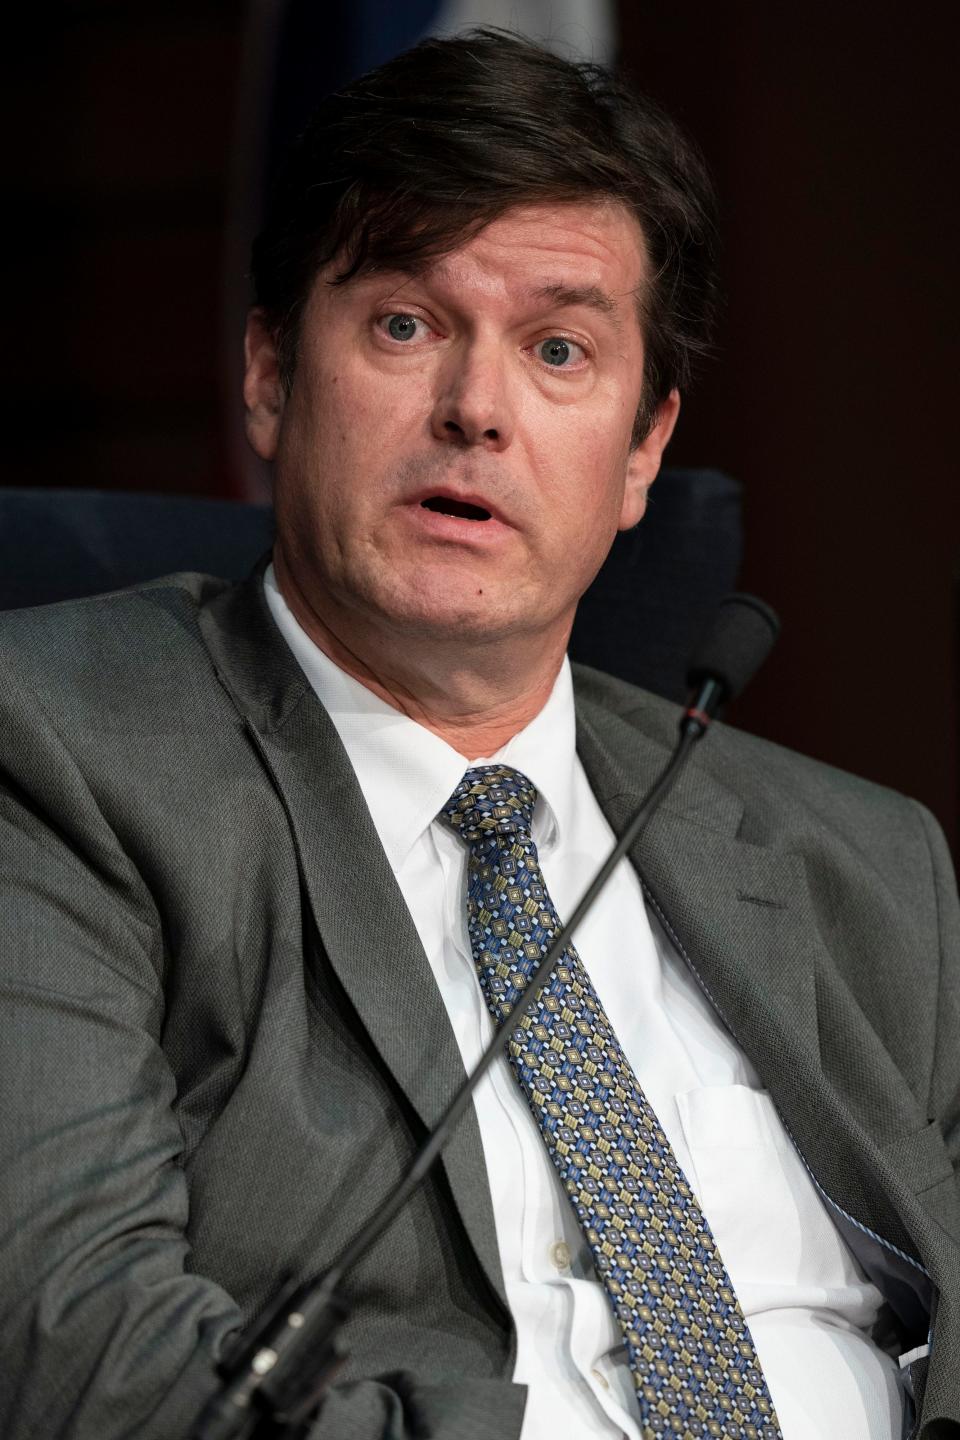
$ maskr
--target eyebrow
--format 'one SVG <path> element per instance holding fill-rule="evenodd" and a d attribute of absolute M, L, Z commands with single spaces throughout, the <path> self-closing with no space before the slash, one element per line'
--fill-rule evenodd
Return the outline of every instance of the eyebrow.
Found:
<path fill-rule="evenodd" d="M 525 292 L 532 302 L 549 304 L 559 308 L 584 306 L 610 318 L 617 330 L 622 330 L 623 322 L 616 300 L 597 285 L 572 286 L 559 282 L 549 282 L 542 285 L 529 287 Z M 429 280 L 430 264 L 414 266 L 398 272 L 402 276 L 401 285 L 409 279 Z"/>
<path fill-rule="evenodd" d="M 620 319 L 616 302 L 598 286 L 592 285 L 570 287 L 561 283 L 552 283 L 531 289 L 531 298 L 538 301 L 547 302 L 560 307 L 586 306 L 612 318 L 619 327 Z"/>

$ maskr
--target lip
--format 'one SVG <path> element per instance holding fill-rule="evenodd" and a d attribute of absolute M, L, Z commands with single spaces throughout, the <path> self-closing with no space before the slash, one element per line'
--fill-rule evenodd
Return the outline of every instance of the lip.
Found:
<path fill-rule="evenodd" d="M 401 507 L 415 534 L 432 543 L 443 543 L 479 550 L 485 550 L 498 545 L 514 533 L 511 526 L 492 515 L 485 522 L 423 508 L 420 502 L 411 502 Z M 431 491 L 430 495 L 437 495 L 438 491 Z"/>
<path fill-rule="evenodd" d="M 424 487 L 406 502 L 409 506 L 421 508 L 424 515 L 456 520 L 461 524 L 474 527 L 487 527 L 493 522 L 506 527 L 511 523 L 486 496 L 479 492 L 462 490 L 448 485 Z M 486 511 L 490 518 L 486 521 L 472 520 L 454 516 L 444 516 L 439 512 L 423 509 L 424 502 L 433 499 L 444 499 L 467 505 L 471 505 Z"/>

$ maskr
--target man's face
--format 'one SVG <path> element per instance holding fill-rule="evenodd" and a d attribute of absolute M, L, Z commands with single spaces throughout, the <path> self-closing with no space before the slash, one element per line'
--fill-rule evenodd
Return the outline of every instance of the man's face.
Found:
<path fill-rule="evenodd" d="M 258 454 L 275 461 L 278 538 L 286 566 L 312 610 L 340 630 L 359 619 L 407 636 L 489 640 L 569 628 L 578 599 L 606 556 L 616 531 L 638 522 L 680 402 L 671 396 L 648 440 L 631 452 L 629 441 L 641 393 L 644 353 L 635 297 L 647 278 L 642 236 L 634 218 L 618 205 L 573 203 L 515 208 L 419 274 L 375 272 L 336 287 L 318 276 L 303 313 L 295 375 L 289 396 L 280 389 L 272 340 L 255 312 L 248 328 L 248 433 Z"/>

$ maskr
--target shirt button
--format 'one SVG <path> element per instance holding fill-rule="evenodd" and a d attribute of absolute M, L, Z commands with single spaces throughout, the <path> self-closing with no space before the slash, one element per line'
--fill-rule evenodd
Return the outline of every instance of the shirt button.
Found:
<path fill-rule="evenodd" d="M 609 1383 L 599 1370 L 593 1368 L 590 1373 L 603 1388 L 609 1390 Z"/>
<path fill-rule="evenodd" d="M 570 1268 L 571 1260 L 571 1252 L 568 1244 L 561 1239 L 550 1246 L 550 1256 L 551 1262 L 557 1270 L 562 1271 Z"/>

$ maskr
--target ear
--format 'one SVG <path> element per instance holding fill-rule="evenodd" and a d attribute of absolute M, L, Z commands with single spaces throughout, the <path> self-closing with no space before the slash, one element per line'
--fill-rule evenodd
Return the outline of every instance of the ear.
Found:
<path fill-rule="evenodd" d="M 631 451 L 628 461 L 624 499 L 618 529 L 625 530 L 633 527 L 641 520 L 646 508 L 648 491 L 659 471 L 664 450 L 672 435 L 680 410 L 680 396 L 677 389 L 673 389 L 665 400 L 658 405 L 655 423 L 642 442 Z"/>
<path fill-rule="evenodd" d="M 258 307 L 248 313 L 244 342 L 245 372 L 243 395 L 246 414 L 245 425 L 249 442 L 259 458 L 270 461 L 276 453 L 285 401 L 285 395 L 280 376 L 275 337 L 267 323 L 264 311 Z"/>

